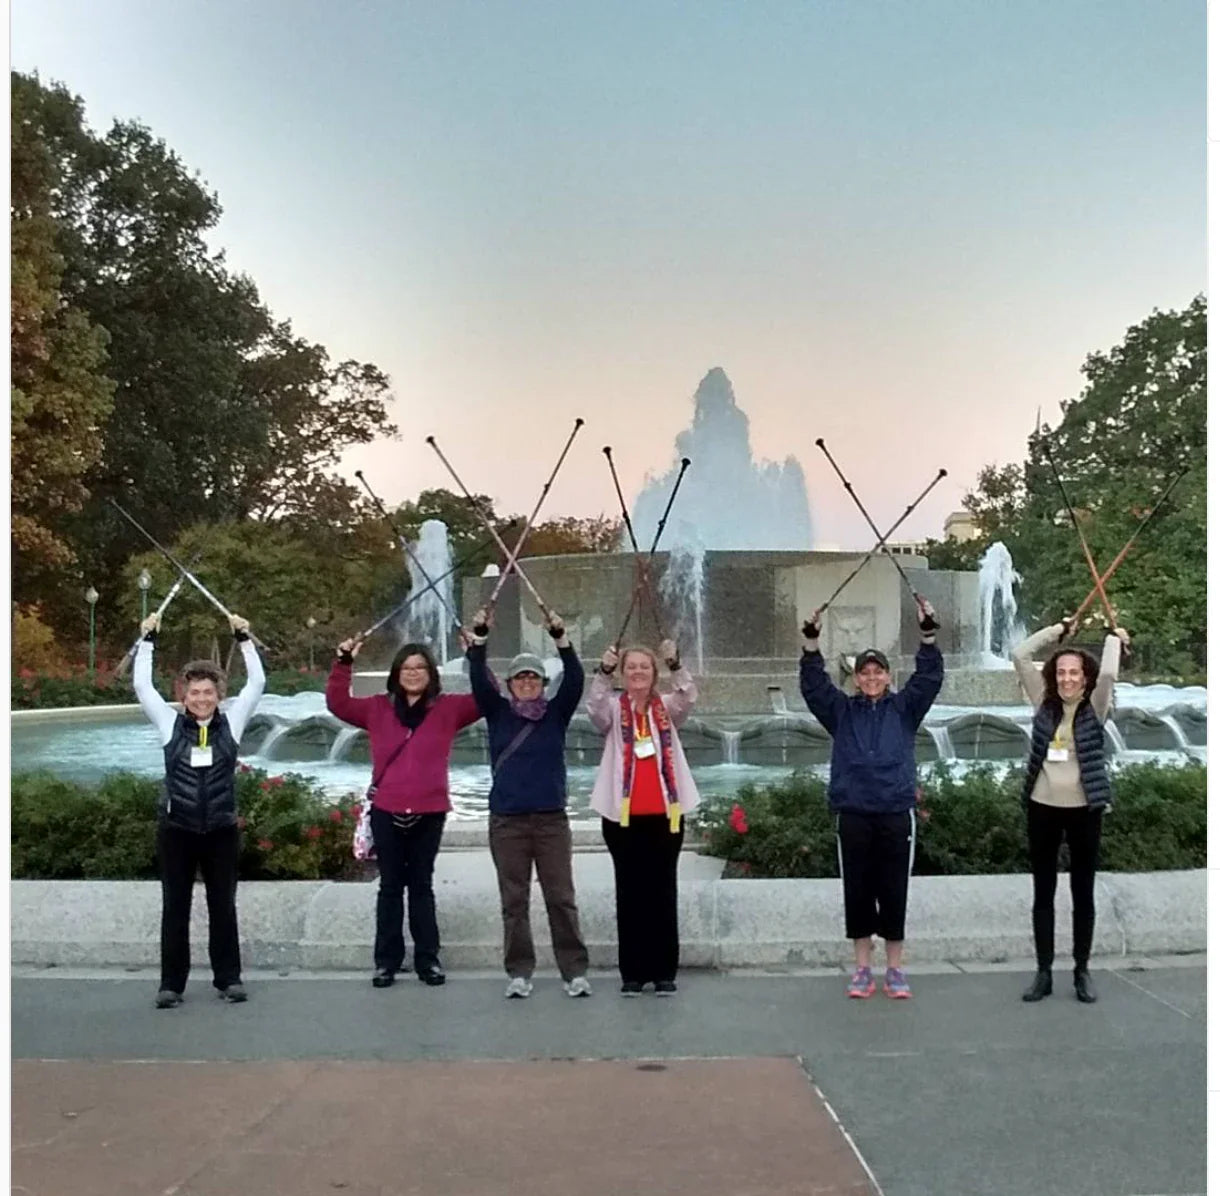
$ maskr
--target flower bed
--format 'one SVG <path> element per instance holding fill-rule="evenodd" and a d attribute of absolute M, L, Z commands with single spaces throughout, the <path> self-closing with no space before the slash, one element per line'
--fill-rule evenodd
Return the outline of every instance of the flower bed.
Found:
<path fill-rule="evenodd" d="M 826 781 L 800 770 L 776 785 L 744 785 L 735 797 L 706 801 L 695 814 L 695 829 L 705 852 L 726 859 L 726 877 L 833 877 L 839 874 L 834 820 L 826 804 Z M 1018 873 L 1028 870 L 1024 814 L 1019 803 L 1023 766 L 997 768 L 981 765 L 959 774 L 941 763 L 924 772 L 917 803 L 918 824 L 914 872 L 923 875 Z M 1198 868 L 1206 866 L 1206 768 L 1198 763 L 1175 766 L 1150 763 L 1124 767 L 1113 772 L 1114 810 L 1105 816 L 1100 867 L 1110 871 L 1136 872 Z"/>

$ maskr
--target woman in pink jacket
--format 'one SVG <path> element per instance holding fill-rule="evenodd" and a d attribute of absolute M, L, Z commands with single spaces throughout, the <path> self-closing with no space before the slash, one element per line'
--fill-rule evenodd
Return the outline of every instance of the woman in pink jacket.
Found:
<path fill-rule="evenodd" d="M 602 816 L 603 835 L 614 864 L 621 995 L 635 997 L 651 982 L 658 996 L 674 995 L 679 953 L 677 890 L 678 859 L 684 835 L 684 817 L 698 805 L 699 796 L 677 732 L 693 708 L 698 694 L 689 671 L 681 667 L 675 644 L 666 639 L 659 650 L 671 673 L 673 692 L 659 694 L 657 656 L 646 648 L 630 648 L 622 654 L 623 693 L 615 693 L 612 678 L 620 659 L 615 647 L 607 649 L 591 686 L 586 708 L 593 725 L 607 737 L 591 797 L 592 808 Z"/>
<path fill-rule="evenodd" d="M 389 987 L 404 964 L 403 894 L 406 889 L 409 928 L 414 947 L 413 967 L 422 982 L 433 987 L 446 982 L 439 960 L 439 936 L 432 883 L 434 865 L 450 803 L 447 776 L 451 746 L 458 732 L 482 717 L 472 695 L 442 695 L 438 668 L 427 646 L 409 642 L 398 651 L 390 667 L 384 695 L 355 699 L 350 692 L 353 659 L 361 645 L 351 638 L 340 644 L 327 684 L 326 705 L 340 719 L 368 731 L 373 771 L 371 826 L 380 874 L 376 913 L 373 987 Z"/>

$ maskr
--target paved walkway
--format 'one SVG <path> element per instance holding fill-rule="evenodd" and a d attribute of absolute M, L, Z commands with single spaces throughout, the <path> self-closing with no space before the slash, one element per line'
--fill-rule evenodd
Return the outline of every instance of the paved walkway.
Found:
<path fill-rule="evenodd" d="M 1205 1191 L 1205 970 L 1198 959 L 1096 974 L 1101 1001 L 1085 1008 L 1069 996 L 1066 972 L 1054 997 L 1034 1007 L 1018 1000 L 1026 968 L 915 971 L 915 1001 L 847 1002 L 841 975 L 684 974 L 676 1000 L 621 1000 L 612 976 L 597 977 L 592 1000 L 570 1001 L 554 977 L 541 977 L 529 1002 L 505 1002 L 497 975 L 459 975 L 436 991 L 412 981 L 375 992 L 364 975 L 248 976 L 249 1004 L 226 1006 L 196 981 L 179 1011 L 152 1010 L 152 974 L 15 972 L 13 982 L 13 1191 L 45 1196 L 202 1196 L 239 1191 L 251 1196 L 418 1193 L 686 1193 L 974 1196 L 984 1192 L 1036 1196 L 1184 1196 Z"/>

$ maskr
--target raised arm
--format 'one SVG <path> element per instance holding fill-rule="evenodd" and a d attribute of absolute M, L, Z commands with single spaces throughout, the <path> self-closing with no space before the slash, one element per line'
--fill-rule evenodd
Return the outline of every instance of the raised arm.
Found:
<path fill-rule="evenodd" d="M 226 707 L 226 715 L 234 738 L 239 744 L 246 727 L 265 689 L 265 673 L 258 653 L 249 636 L 247 622 L 234 615 L 234 634 L 239 643 L 247 675 L 247 681 L 240 693 Z"/>
<path fill-rule="evenodd" d="M 138 646 L 133 665 L 133 686 L 141 709 L 156 729 L 163 747 L 172 736 L 177 713 L 156 690 L 152 678 L 152 667 L 158 616 L 154 615 L 149 616 L 144 625 L 145 637 Z"/>
<path fill-rule="evenodd" d="M 1073 629 L 1064 621 L 1035 632 L 1012 650 L 1011 659 L 1016 669 L 1021 686 L 1029 702 L 1036 708 L 1042 704 L 1044 693 L 1044 684 L 1040 668 L 1034 661 L 1035 654 L 1060 641 Z"/>
<path fill-rule="evenodd" d="M 468 662 L 471 693 L 479 712 L 479 717 L 493 718 L 506 701 L 498 690 L 488 672 L 487 661 L 486 636 L 480 637 L 476 635 L 471 641 L 466 654 Z"/>
<path fill-rule="evenodd" d="M 803 624 L 804 646 L 800 664 L 800 689 L 807 706 L 824 728 L 833 736 L 836 732 L 839 720 L 848 703 L 847 695 L 832 682 L 825 669 L 824 659 L 820 649 L 820 612 L 816 612 Z"/>
<path fill-rule="evenodd" d="M 576 710 L 584 690 L 585 674 L 577 652 L 566 636 L 557 643 L 563 667 L 563 674 L 559 687 L 553 700 L 561 719 L 566 726 Z"/>
<path fill-rule="evenodd" d="M 671 674 L 672 691 L 662 698 L 673 725 L 678 728 L 685 722 L 694 708 L 698 697 L 698 691 L 691 673 L 681 664 L 676 645 L 672 640 L 664 640 L 660 646 L 659 654 L 669 667 Z"/>
<path fill-rule="evenodd" d="M 594 675 L 586 703 L 586 711 L 594 727 L 603 734 L 610 732 L 617 722 L 616 707 L 617 703 L 613 685 L 613 673 L 618 661 L 618 651 L 612 646 L 604 652 L 599 666 Z"/>
<path fill-rule="evenodd" d="M 372 697 L 355 698 L 350 693 L 354 655 L 359 649 L 359 644 L 352 640 L 346 640 L 337 648 L 337 655 L 328 678 L 325 695 L 327 709 L 337 717 L 350 724 L 368 730 L 370 712 L 376 699 Z"/>
<path fill-rule="evenodd" d="M 917 728 L 932 706 L 943 684 L 944 674 L 943 656 L 936 642 L 936 632 L 939 628 L 932 605 L 925 597 L 917 596 L 921 645 L 917 651 L 915 672 L 910 676 L 900 692 L 903 707 L 906 717 L 913 728 Z"/>
<path fill-rule="evenodd" d="M 1129 643 L 1129 635 L 1124 629 L 1118 628 L 1115 632 L 1108 634 L 1104 641 L 1098 677 L 1090 699 L 1097 717 L 1104 721 L 1110 711 L 1120 667 L 1121 654 L 1124 643 Z"/>

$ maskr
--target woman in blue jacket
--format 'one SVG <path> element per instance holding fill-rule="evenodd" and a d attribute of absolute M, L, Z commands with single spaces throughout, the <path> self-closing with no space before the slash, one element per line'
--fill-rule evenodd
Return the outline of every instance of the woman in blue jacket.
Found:
<path fill-rule="evenodd" d="M 835 815 L 845 904 L 846 936 L 854 942 L 855 970 L 846 992 L 853 998 L 869 998 L 876 990 L 871 968 L 874 933 L 886 940 L 885 993 L 895 999 L 909 998 L 912 992 L 902 964 L 908 884 L 914 856 L 917 777 L 914 752 L 915 733 L 939 693 L 944 675 L 943 657 L 935 642 L 936 622 L 931 604 L 919 598 L 921 645 L 916 656 L 916 670 L 899 692 L 890 692 L 891 673 L 886 655 L 871 648 L 857 655 L 854 666 L 857 693 L 848 697 L 827 675 L 819 645 L 820 611 L 802 626 L 806 642 L 800 665 L 800 690 L 810 710 L 833 738 L 828 798 Z"/>
<path fill-rule="evenodd" d="M 508 698 L 498 691 L 487 669 L 488 611 L 480 610 L 476 615 L 467 653 L 472 693 L 487 723 L 493 779 L 490 794 L 489 842 L 498 877 L 504 927 L 504 959 L 509 981 L 504 996 L 518 999 L 530 996 L 536 960 L 529 918 L 530 885 L 535 866 L 546 906 L 555 957 L 569 997 L 590 996 L 587 951 L 581 935 L 572 874 L 572 837 L 566 809 L 567 791 L 564 751 L 566 730 L 583 693 L 584 671 L 560 618 L 552 613 L 548 629 L 563 662 L 563 678 L 553 700 L 545 697 L 545 668 L 539 656 L 523 652 L 512 661 L 507 676 Z"/>

